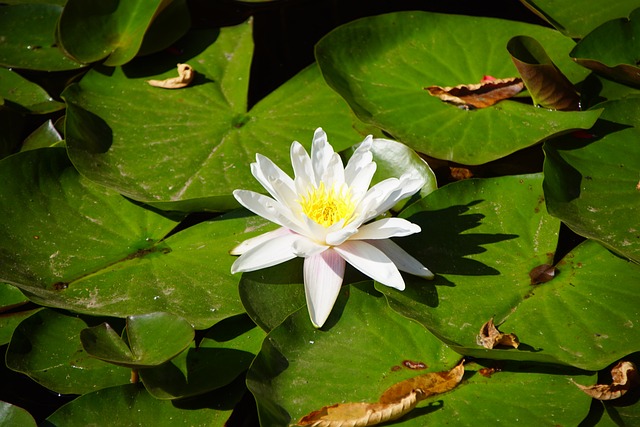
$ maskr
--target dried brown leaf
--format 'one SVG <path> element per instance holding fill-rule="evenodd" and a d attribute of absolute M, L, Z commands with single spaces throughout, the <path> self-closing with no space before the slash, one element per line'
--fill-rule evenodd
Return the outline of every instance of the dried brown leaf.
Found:
<path fill-rule="evenodd" d="M 463 361 L 450 371 L 430 373 L 405 380 L 393 385 L 384 392 L 377 403 L 351 402 L 326 406 L 303 417 L 298 422 L 298 426 L 325 427 L 365 427 L 397 419 L 409 412 L 422 400 L 433 395 L 443 393 L 452 389 L 458 385 L 464 374 Z"/>
<path fill-rule="evenodd" d="M 547 264 L 543 264 L 533 268 L 530 272 L 529 275 L 531 279 L 531 284 L 534 285 L 548 282 L 554 278 L 556 273 L 556 269 L 554 266 Z"/>
<path fill-rule="evenodd" d="M 172 89 L 183 88 L 189 85 L 192 81 L 195 75 L 195 72 L 191 66 L 187 64 L 177 64 L 178 77 L 169 78 L 164 80 L 148 80 L 147 83 L 152 86 L 157 87 L 168 89 Z"/>
<path fill-rule="evenodd" d="M 625 361 L 621 361 L 611 369 L 612 380 L 612 384 L 598 384 L 591 386 L 584 386 L 574 382 L 575 385 L 588 395 L 599 400 L 611 400 L 616 399 L 622 396 L 629 390 L 640 383 L 640 378 L 636 366 L 631 362 Z"/>
<path fill-rule="evenodd" d="M 514 334 L 504 334 L 497 329 L 493 321 L 493 317 L 484 324 L 483 324 L 476 339 L 477 344 L 489 349 L 493 349 L 497 346 L 504 346 L 518 348 L 520 343 L 518 337 Z"/>
<path fill-rule="evenodd" d="M 486 76 L 481 83 L 475 84 L 463 84 L 452 87 L 430 86 L 425 88 L 431 95 L 439 98 L 443 101 L 458 105 L 464 108 L 483 108 L 488 107 L 502 100 L 510 98 L 514 96 L 524 89 L 524 85 L 521 79 L 516 77 L 501 79 L 488 78 Z"/>

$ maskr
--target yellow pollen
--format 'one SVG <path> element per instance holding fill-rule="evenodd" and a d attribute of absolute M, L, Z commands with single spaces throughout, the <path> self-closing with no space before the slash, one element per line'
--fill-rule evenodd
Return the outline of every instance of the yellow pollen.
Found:
<path fill-rule="evenodd" d="M 328 227 L 345 218 L 345 224 L 349 222 L 354 211 L 355 207 L 348 191 L 336 191 L 335 187 L 330 189 L 326 189 L 322 181 L 318 188 L 311 189 L 306 196 L 303 196 L 299 202 L 303 212 L 308 218 L 325 227 Z"/>

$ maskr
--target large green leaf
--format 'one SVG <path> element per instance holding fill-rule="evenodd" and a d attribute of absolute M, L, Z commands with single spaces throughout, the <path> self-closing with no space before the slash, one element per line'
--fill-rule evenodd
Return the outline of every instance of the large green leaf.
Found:
<path fill-rule="evenodd" d="M 242 381 L 237 381 L 226 387 L 193 400 L 177 403 L 155 399 L 139 384 L 131 384 L 102 390 L 84 395 L 63 406 L 46 420 L 48 426 L 84 427 L 91 425 L 98 425 L 106 427 L 116 427 L 137 425 L 142 426 L 151 425 L 161 427 L 173 427 L 179 425 L 221 427 L 225 426 L 233 408 L 246 390 Z"/>
<path fill-rule="evenodd" d="M 259 350 L 265 335 L 245 313 L 221 321 L 208 330 L 205 336 L 197 345 L 193 343 L 183 352 L 169 362 L 155 368 L 141 369 L 140 376 L 147 390 L 155 397 L 159 399 L 174 399 L 201 394 L 227 385 L 247 369 Z"/>
<path fill-rule="evenodd" d="M 55 27 L 63 8 L 55 4 L 17 4 L 13 5 L 0 7 L 0 66 L 11 67 L 26 69 L 49 71 L 69 70 L 81 67 L 83 65 L 73 61 L 64 55 L 62 51 L 55 44 Z"/>
<path fill-rule="evenodd" d="M 90 63 L 105 59 L 103 64 L 114 66 L 126 63 L 135 57 L 141 47 L 144 34 L 156 15 L 172 1 L 158 0 L 130 0 L 126 1 L 112 0 L 68 0 L 58 22 L 57 34 L 58 42 L 67 55 L 81 63 Z"/>
<path fill-rule="evenodd" d="M 316 57 L 325 78 L 331 87 L 343 96 L 361 120 L 378 126 L 417 151 L 438 158 L 471 165 L 486 163 L 536 143 L 556 133 L 576 128 L 589 128 L 599 116 L 597 112 L 560 112 L 537 108 L 530 104 L 508 100 L 483 109 L 466 110 L 443 102 L 423 89 L 431 85 L 448 86 L 477 83 L 486 75 L 502 78 L 518 76 L 506 48 L 507 42 L 516 35 L 532 36 L 543 45 L 551 58 L 572 82 L 581 81 L 588 73 L 571 62 L 567 55 L 575 43 L 552 30 L 527 24 L 484 18 L 445 15 L 422 12 L 401 12 L 357 20 L 338 28 L 322 39 L 316 46 Z"/>
<path fill-rule="evenodd" d="M 236 187 L 263 191 L 250 173 L 249 165 L 259 152 L 290 172 L 289 146 L 296 139 L 309 147 L 315 127 L 323 127 L 338 152 L 364 139 L 352 127 L 353 118 L 344 102 L 325 85 L 315 66 L 308 68 L 247 111 L 247 95 L 251 57 L 253 49 L 250 21 L 235 27 L 189 33 L 178 45 L 185 51 L 180 55 L 158 54 L 117 69 L 98 68 L 89 72 L 80 83 L 67 88 L 63 95 L 68 103 L 66 137 L 71 159 L 83 174 L 126 195 L 161 208 L 176 210 L 225 210 L 238 206 L 231 194 Z M 144 81 L 176 76 L 175 62 L 189 62 L 197 73 L 193 84 L 188 89 L 168 90 L 150 86 Z"/>
<path fill-rule="evenodd" d="M 81 394 L 116 385 L 127 384 L 130 379 L 130 370 L 114 366 L 91 357 L 81 349 L 79 334 L 88 325 L 79 318 L 61 314 L 52 310 L 41 310 L 24 320 L 15 330 L 6 354 L 6 364 L 11 369 L 28 375 L 39 383 L 50 389 L 63 394 Z"/>
<path fill-rule="evenodd" d="M 14 71 L 0 67 L 0 98 L 4 103 L 4 107 L 9 108 L 22 113 L 43 114 L 54 112 L 64 108 L 64 104 L 52 99 L 48 93 L 38 85 L 27 80 Z"/>
<path fill-rule="evenodd" d="M 567 36 L 573 38 L 581 38 L 601 24 L 611 19 L 628 16 L 630 12 L 638 6 L 637 0 L 620 0 L 613 2 L 606 0 L 587 0 L 579 2 L 560 2 L 553 0 L 519 0 L 526 6 L 541 17 L 546 20 L 557 29 Z"/>
<path fill-rule="evenodd" d="M 180 317 L 167 313 L 158 312 L 127 317 L 126 324 L 126 336 L 128 344 L 118 336 L 108 323 L 85 329 L 80 334 L 82 345 L 85 351 L 93 357 L 121 366 L 139 368 L 157 366 L 171 359 L 184 350 L 192 341 L 194 337 L 194 331 L 190 324 Z"/>
<path fill-rule="evenodd" d="M 606 22 L 585 36 L 570 53 L 576 62 L 609 78 L 636 87 L 640 87 L 640 69 L 637 65 L 640 61 L 640 9 L 635 9 L 628 18 L 620 18 Z"/>
<path fill-rule="evenodd" d="M 597 106 L 604 108 L 603 117 L 606 121 L 594 131 L 596 133 L 592 139 L 583 139 L 567 136 L 550 141 L 544 147 L 546 155 L 544 167 L 545 177 L 544 187 L 550 213 L 559 218 L 579 234 L 597 240 L 617 252 L 640 263 L 640 229 L 636 216 L 640 209 L 640 132 L 639 127 L 640 97 L 630 97 L 622 100 L 606 102 Z"/>
<path fill-rule="evenodd" d="M 428 371 L 408 369 L 402 362 L 411 361 L 417 366 L 420 361 L 432 372 L 447 370 L 455 365 L 459 357 L 418 324 L 399 315 L 389 308 L 384 297 L 373 289 L 370 281 L 358 285 L 344 286 L 331 315 L 322 330 L 315 329 L 309 320 L 306 308 L 300 309 L 269 333 L 259 354 L 249 370 L 247 382 L 257 401 L 261 424 L 267 426 L 285 426 L 312 411 L 337 402 L 362 401 L 376 401 L 385 389 L 398 382 Z"/>
<path fill-rule="evenodd" d="M 233 259 L 227 252 L 243 239 L 261 232 L 266 223 L 253 217 L 231 216 L 196 225 L 163 240 L 176 222 L 134 204 L 112 191 L 97 185 L 80 176 L 69 164 L 62 148 L 46 148 L 17 154 L 4 160 L 0 169 L 0 179 L 7 183 L 0 195 L 0 207 L 4 220 L 0 225 L 0 260 L 7 268 L 0 271 L 1 279 L 18 286 L 35 302 L 85 313 L 124 317 L 163 310 L 184 317 L 197 328 L 206 328 L 224 318 L 243 312 L 235 286 L 241 276 L 231 276 L 230 269 Z"/>

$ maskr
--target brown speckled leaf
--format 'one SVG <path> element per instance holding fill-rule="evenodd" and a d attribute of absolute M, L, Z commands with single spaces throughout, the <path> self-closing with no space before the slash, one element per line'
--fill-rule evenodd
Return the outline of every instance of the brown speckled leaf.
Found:
<path fill-rule="evenodd" d="M 612 384 L 596 384 L 592 386 L 584 386 L 574 382 L 576 386 L 588 395 L 599 400 L 611 400 L 616 399 L 622 396 L 634 386 L 637 386 L 640 381 L 636 366 L 631 362 L 625 361 L 621 361 L 611 369 L 612 380 Z"/>
<path fill-rule="evenodd" d="M 476 340 L 477 344 L 489 349 L 492 349 L 497 346 L 504 346 L 518 348 L 519 344 L 519 340 L 515 334 L 505 334 L 499 331 L 494 324 L 492 317 L 491 319 L 484 324 L 482 326 Z"/>

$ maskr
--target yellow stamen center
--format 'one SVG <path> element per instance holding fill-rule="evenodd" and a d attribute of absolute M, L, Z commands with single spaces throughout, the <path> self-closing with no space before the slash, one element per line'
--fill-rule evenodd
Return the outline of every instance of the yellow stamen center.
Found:
<path fill-rule="evenodd" d="M 338 222 L 345 218 L 345 224 L 350 220 L 355 208 L 355 206 L 348 191 L 344 189 L 337 191 L 335 187 L 330 189 L 326 189 L 322 181 L 319 186 L 310 190 L 305 197 L 304 195 L 299 202 L 303 212 L 306 216 L 324 227 L 328 227 Z"/>

